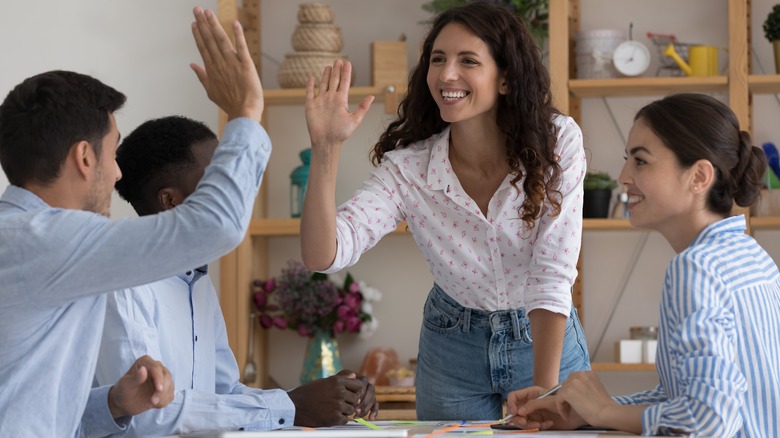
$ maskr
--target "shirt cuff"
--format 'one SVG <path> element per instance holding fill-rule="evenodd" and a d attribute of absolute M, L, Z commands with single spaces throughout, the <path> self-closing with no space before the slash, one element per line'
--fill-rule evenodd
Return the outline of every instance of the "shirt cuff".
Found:
<path fill-rule="evenodd" d="M 294 425 L 295 413 L 295 406 L 286 391 L 282 390 L 264 390 L 262 396 L 268 409 L 268 414 L 266 418 L 260 421 L 247 425 L 243 430 L 272 430 L 292 427 Z"/>
<path fill-rule="evenodd" d="M 81 425 L 81 437 L 104 437 L 112 434 L 126 431 L 132 419 L 131 415 L 114 419 L 109 409 L 108 402 L 108 395 L 111 385 L 107 385 L 91 389 L 84 413 L 83 413 Z"/>
<path fill-rule="evenodd" d="M 571 312 L 572 299 L 571 296 L 571 285 L 559 283 L 553 284 L 546 284 L 531 286 L 525 286 L 525 307 L 528 313 L 536 309 L 543 309 L 568 316 Z"/>

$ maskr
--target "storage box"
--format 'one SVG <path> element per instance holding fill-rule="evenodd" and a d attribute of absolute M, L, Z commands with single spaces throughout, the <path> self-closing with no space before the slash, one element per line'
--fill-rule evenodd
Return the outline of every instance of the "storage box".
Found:
<path fill-rule="evenodd" d="M 643 355 L 643 340 L 632 340 L 634 339 L 626 340 L 625 339 L 616 342 L 615 349 L 615 361 L 619 363 L 642 363 Z"/>
<path fill-rule="evenodd" d="M 643 350 L 642 354 L 644 363 L 651 363 L 649 364 L 655 363 L 656 359 L 657 344 L 657 340 L 651 339 L 644 339 L 643 342 Z"/>
<path fill-rule="evenodd" d="M 612 56 L 615 49 L 620 43 L 626 40 L 625 31 L 621 29 L 600 29 L 577 32 L 576 36 L 576 59 L 577 79 L 600 78 L 614 78 L 620 76 L 613 64 L 612 60 Z"/>
<path fill-rule="evenodd" d="M 408 72 L 407 49 L 405 41 L 373 41 L 371 44 L 371 82 L 373 86 L 406 86 L 408 79 Z"/>

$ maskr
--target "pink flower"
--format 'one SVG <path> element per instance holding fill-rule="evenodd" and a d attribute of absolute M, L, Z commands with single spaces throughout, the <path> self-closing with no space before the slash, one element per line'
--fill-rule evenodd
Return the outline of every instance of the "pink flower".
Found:
<path fill-rule="evenodd" d="M 361 295 L 358 293 L 352 293 L 344 296 L 344 304 L 348 306 L 358 312 L 360 308 Z"/>
<path fill-rule="evenodd" d="M 260 324 L 262 328 L 267 329 L 271 328 L 273 325 L 273 320 L 270 316 L 264 315 L 263 314 L 260 318 Z"/>
<path fill-rule="evenodd" d="M 252 281 L 253 294 L 252 298 L 261 327 L 266 328 L 292 329 L 302 336 L 312 336 L 316 330 L 326 330 L 335 333 L 358 333 L 365 324 L 361 322 L 374 319 L 371 314 L 373 310 L 370 305 L 363 306 L 375 300 L 361 292 L 365 289 L 371 289 L 364 283 L 355 281 L 348 272 L 341 288 L 327 275 L 310 271 L 300 262 L 290 261 L 277 278 L 259 279 Z"/>
<path fill-rule="evenodd" d="M 273 319 L 273 324 L 278 328 L 282 329 L 286 329 L 288 324 L 287 325 L 287 321 L 284 317 L 280 316 L 275 316 Z"/>
<path fill-rule="evenodd" d="M 337 311 L 337 315 L 340 321 L 341 320 L 346 320 L 349 318 L 354 316 L 355 314 L 353 309 L 347 305 L 342 305 L 338 307 Z"/>
<path fill-rule="evenodd" d="M 352 317 L 347 320 L 346 325 L 346 330 L 349 332 L 353 333 L 357 333 L 360 329 L 361 322 L 360 318 L 356 317 Z"/>
<path fill-rule="evenodd" d="M 262 309 L 266 306 L 267 302 L 266 294 L 261 291 L 255 293 L 254 298 L 256 305 L 258 309 Z"/>

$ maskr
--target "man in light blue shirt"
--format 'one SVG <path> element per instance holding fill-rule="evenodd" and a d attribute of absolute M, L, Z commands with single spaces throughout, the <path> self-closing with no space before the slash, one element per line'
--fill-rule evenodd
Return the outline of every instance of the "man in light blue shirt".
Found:
<path fill-rule="evenodd" d="M 264 106 L 262 88 L 238 23 L 234 25 L 237 46 L 234 50 L 214 14 L 197 9 L 193 33 L 205 66 L 192 66 L 210 98 L 229 115 L 224 137 L 198 189 L 182 206 L 160 215 L 111 221 L 107 218 L 114 184 L 122 176 L 114 159 L 119 136 L 113 113 L 124 104 L 124 95 L 88 76 L 70 72 L 54 71 L 28 78 L 10 92 L 0 107 L 0 162 L 11 184 L 0 198 L 0 407 L 0 436 L 101 436 L 124 429 L 135 414 L 168 404 L 174 393 L 161 365 L 146 358 L 114 387 L 91 390 L 105 314 L 107 292 L 165 278 L 192 266 L 199 266 L 231 250 L 241 241 L 249 223 L 252 204 L 272 146 L 259 122 Z"/>
<path fill-rule="evenodd" d="M 171 435 L 203 430 L 264 430 L 292 426 L 328 426 L 345 423 L 353 415 L 374 418 L 377 408 L 373 386 L 360 376 L 353 375 L 348 371 L 304 385 L 289 392 L 251 388 L 240 383 L 237 363 L 228 343 L 224 321 L 215 291 L 204 266 L 156 282 L 117 292 L 108 296 L 106 319 L 96 374 L 97 383 L 112 382 L 137 355 L 146 354 L 160 358 L 170 367 L 177 390 L 173 402 L 166 408 L 145 413 L 136 417 L 127 436 Z M 142 216 L 172 209 L 193 193 L 211 159 L 217 144 L 216 135 L 202 123 L 179 116 L 172 116 L 145 122 L 125 138 L 116 156 L 124 178 L 116 183 L 117 192 Z"/>

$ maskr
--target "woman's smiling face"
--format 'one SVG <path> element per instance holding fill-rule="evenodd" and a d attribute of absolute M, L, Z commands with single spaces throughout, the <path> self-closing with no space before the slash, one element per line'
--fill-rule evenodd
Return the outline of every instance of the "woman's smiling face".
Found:
<path fill-rule="evenodd" d="M 640 118 L 634 122 L 630 132 L 626 149 L 626 160 L 619 178 L 620 183 L 626 187 L 629 198 L 630 223 L 636 227 L 656 230 L 664 234 L 664 230 L 673 229 L 679 220 L 684 220 L 691 215 L 695 204 L 689 187 L 691 179 L 691 169 L 686 169 L 681 166 L 676 156 L 651 129 L 644 119 Z"/>
<path fill-rule="evenodd" d="M 499 70 L 487 44 L 460 23 L 450 23 L 444 27 L 434 41 L 430 57 L 427 78 L 429 89 L 440 110 L 441 117 L 445 122 L 454 123 L 487 115 L 495 122 L 498 95 L 505 93 L 504 74 Z"/>

